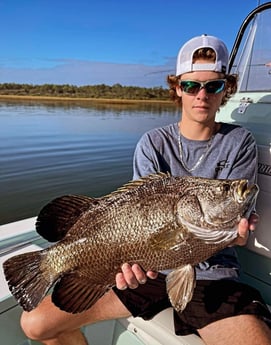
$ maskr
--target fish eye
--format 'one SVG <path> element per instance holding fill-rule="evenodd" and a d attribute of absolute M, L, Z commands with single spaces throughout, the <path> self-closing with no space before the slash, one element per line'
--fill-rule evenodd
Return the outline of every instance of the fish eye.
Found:
<path fill-rule="evenodd" d="M 217 186 L 217 192 L 222 193 L 228 193 L 230 190 L 230 186 L 227 182 L 227 184 L 224 184 Z"/>
<path fill-rule="evenodd" d="M 225 184 L 223 185 L 223 189 L 225 192 L 229 192 L 230 190 L 230 184 Z"/>

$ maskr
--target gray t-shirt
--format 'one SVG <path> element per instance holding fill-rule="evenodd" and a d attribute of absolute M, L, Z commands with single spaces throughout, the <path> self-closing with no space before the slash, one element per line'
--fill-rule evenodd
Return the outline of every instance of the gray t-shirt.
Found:
<path fill-rule="evenodd" d="M 179 132 L 178 123 L 174 123 L 160 128 L 156 128 L 149 131 L 144 134 L 139 141 L 135 150 L 133 167 L 134 173 L 133 179 L 145 176 L 151 173 L 162 172 L 168 172 L 175 176 L 185 176 L 189 175 L 210 178 L 228 179 L 243 178 L 248 179 L 250 183 L 255 183 L 257 174 L 257 152 L 255 140 L 250 132 L 246 129 L 237 125 L 222 123 L 220 129 L 214 136 L 208 148 L 208 141 L 202 141 L 190 140 L 181 136 L 182 155 L 182 159 L 186 166 L 191 172 L 184 168 L 180 157 Z M 238 279 L 239 266 L 236 253 L 233 247 L 225 249 L 208 260 L 200 264 L 196 267 L 197 279 Z M 203 157 L 199 164 L 196 163 Z"/>

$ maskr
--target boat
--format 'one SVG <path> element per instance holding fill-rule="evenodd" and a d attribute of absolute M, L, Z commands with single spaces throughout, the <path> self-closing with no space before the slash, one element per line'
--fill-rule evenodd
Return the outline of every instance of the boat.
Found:
<path fill-rule="evenodd" d="M 270 38 L 271 24 L 271 1 L 257 7 L 247 15 L 239 29 L 230 56 L 230 72 L 239 74 L 238 91 L 218 114 L 218 120 L 226 122 L 239 124 L 249 129 L 255 136 L 259 151 L 258 182 L 260 189 L 257 205 L 257 211 L 260 216 L 260 223 L 254 235 L 250 237 L 247 246 L 238 248 L 238 254 L 242 265 L 241 280 L 259 289 L 271 311 L 271 238 L 270 234 L 271 214 L 271 73 L 271 42 Z M 139 318 L 129 318 L 107 321 L 84 327 L 83 331 L 90 344 L 97 345 L 163 345 L 167 344 L 176 345 L 203 345 L 202 340 L 196 335 L 176 336 L 173 330 L 172 309 L 168 308 L 149 321 L 144 321 Z M 9 292 L 2 270 L 2 264 L 9 256 L 46 247 L 47 243 L 35 231 L 35 217 L 0 226 L 0 321 L 1 343 L 8 345 L 32 345 L 36 343 L 27 339 L 20 328 L 20 319 L 21 309 Z"/>

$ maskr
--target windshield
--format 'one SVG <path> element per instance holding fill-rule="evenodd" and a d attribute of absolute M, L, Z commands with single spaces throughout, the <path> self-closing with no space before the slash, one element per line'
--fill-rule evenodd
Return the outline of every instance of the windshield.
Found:
<path fill-rule="evenodd" d="M 271 91 L 271 8 L 255 15 L 253 20 L 247 26 L 237 53 L 234 59 L 230 73 L 237 73 L 239 77 L 239 91 L 253 92 L 258 91 Z"/>

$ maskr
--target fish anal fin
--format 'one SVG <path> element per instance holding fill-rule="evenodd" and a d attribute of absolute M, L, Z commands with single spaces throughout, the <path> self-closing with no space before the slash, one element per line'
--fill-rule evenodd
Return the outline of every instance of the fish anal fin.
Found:
<path fill-rule="evenodd" d="M 188 264 L 178 268 L 169 273 L 166 279 L 168 296 L 172 305 L 177 312 L 182 312 L 185 308 L 187 304 L 191 299 L 193 295 L 196 280 L 195 279 L 195 271 L 193 266 Z"/>
<path fill-rule="evenodd" d="M 55 305 L 62 310 L 69 313 L 80 313 L 88 309 L 92 306 L 109 290 L 111 286 L 106 285 L 98 284 L 80 276 L 79 272 L 71 272 L 60 279 L 55 286 L 53 290 L 52 296 L 52 300 Z"/>
<path fill-rule="evenodd" d="M 92 206 L 98 203 L 97 199 L 84 196 L 68 195 L 64 195 L 53 200 L 43 207 L 40 212 L 37 219 L 36 224 L 36 229 L 39 234 L 47 240 L 51 242 L 55 242 L 63 239 L 70 229 L 74 224 L 83 212 L 84 212 Z"/>

